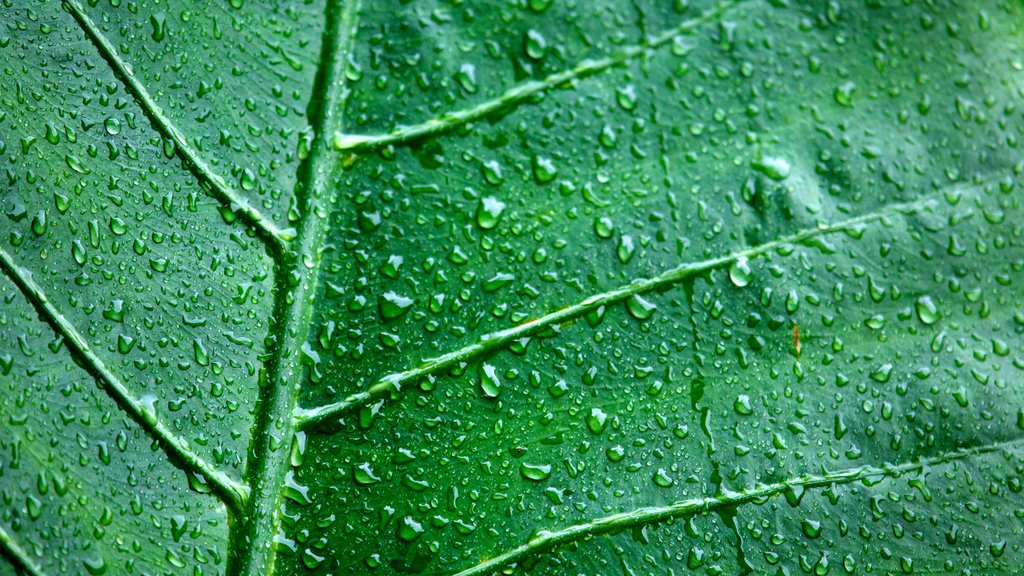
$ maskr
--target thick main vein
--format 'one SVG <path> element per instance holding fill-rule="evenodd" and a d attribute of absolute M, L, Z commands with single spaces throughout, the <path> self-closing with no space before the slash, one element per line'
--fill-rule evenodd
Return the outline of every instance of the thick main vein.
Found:
<path fill-rule="evenodd" d="M 864 466 L 819 474 L 796 476 L 785 481 L 756 487 L 742 492 L 732 492 L 717 496 L 683 500 L 666 506 L 642 508 L 601 518 L 551 531 L 542 531 L 527 542 L 515 548 L 499 554 L 480 564 L 457 573 L 452 576 L 478 576 L 493 573 L 527 556 L 588 537 L 661 522 L 675 518 L 690 516 L 708 511 L 762 501 L 793 489 L 846 484 L 869 479 L 893 478 L 930 467 L 1004 450 L 1021 449 L 1024 439 L 1016 439 L 952 451 L 902 464 L 889 466 Z"/>
<path fill-rule="evenodd" d="M 302 213 L 298 227 L 298 243 L 276 270 L 275 340 L 263 377 L 261 403 L 253 435 L 247 474 L 253 493 L 250 504 L 232 537 L 232 551 L 240 550 L 231 560 L 230 573 L 251 576 L 272 573 L 275 558 L 274 541 L 280 525 L 280 502 L 285 476 L 289 469 L 289 451 L 296 432 L 293 416 L 297 395 L 305 374 L 301 350 L 308 338 L 317 292 L 322 257 L 335 191 L 332 175 L 337 166 L 330 151 L 329 134 L 341 129 L 347 91 L 343 70 L 355 31 L 359 0 L 349 0 L 343 8 L 341 0 L 327 0 L 323 44 L 310 118 L 314 131 L 311 153 L 301 167 L 296 197 Z"/>
<path fill-rule="evenodd" d="M 293 231 L 280 229 L 215 172 L 162 111 L 136 76 L 129 65 L 120 57 L 111 43 L 87 15 L 77 0 L 63 0 L 63 4 L 95 46 L 109 66 L 154 125 L 164 136 L 174 142 L 175 152 L 201 182 L 205 184 L 204 189 L 217 200 L 227 205 L 241 216 L 242 220 L 257 232 L 262 239 L 273 244 L 277 248 L 283 247 L 294 235 Z"/>
<path fill-rule="evenodd" d="M 31 557 L 6 530 L 0 527 L 0 556 L 6 557 L 17 569 L 30 576 L 45 576 L 45 572 L 33 561 Z"/>
<path fill-rule="evenodd" d="M 418 366 L 382 377 L 366 390 L 353 394 L 338 402 L 311 409 L 298 410 L 296 414 L 297 425 L 302 429 L 327 421 L 393 392 L 400 391 L 404 385 L 499 349 L 516 340 L 533 335 L 553 325 L 568 322 L 600 308 L 621 302 L 631 297 L 678 283 L 697 274 L 729 265 L 741 259 L 751 259 L 785 246 L 800 244 L 821 236 L 850 230 L 870 222 L 901 213 L 916 212 L 933 203 L 934 199 L 926 198 L 912 203 L 891 205 L 882 210 L 816 228 L 804 230 L 769 242 L 703 261 L 683 263 L 656 276 L 632 282 L 588 297 L 578 302 L 511 328 L 486 334 L 472 344 L 425 361 Z"/>
<path fill-rule="evenodd" d="M 204 478 L 228 507 L 234 510 L 240 509 L 247 496 L 246 488 L 206 461 L 193 451 L 186 440 L 178 436 L 160 420 L 152 407 L 142 400 L 134 396 L 122 380 L 114 374 L 98 355 L 93 351 L 86 340 L 68 318 L 63 315 L 49 299 L 43 289 L 33 280 L 30 272 L 17 264 L 9 253 L 0 247 L 0 266 L 40 315 L 64 341 L 71 352 L 98 381 L 106 393 L 150 435 L 156 440 L 180 467 Z"/>
<path fill-rule="evenodd" d="M 679 36 L 691 33 L 703 24 L 717 20 L 730 9 L 739 4 L 743 0 L 726 0 L 694 18 L 686 20 L 674 27 L 634 45 L 622 48 L 611 55 L 598 59 L 581 61 L 571 68 L 552 74 L 541 80 L 522 83 L 509 89 L 499 96 L 466 109 L 450 112 L 418 124 L 399 128 L 389 133 L 373 135 L 335 133 L 333 140 L 334 150 L 350 153 L 361 153 L 375 150 L 385 146 L 403 144 L 445 133 L 498 112 L 514 108 L 557 87 L 570 85 L 575 81 L 600 73 L 669 43 Z"/>

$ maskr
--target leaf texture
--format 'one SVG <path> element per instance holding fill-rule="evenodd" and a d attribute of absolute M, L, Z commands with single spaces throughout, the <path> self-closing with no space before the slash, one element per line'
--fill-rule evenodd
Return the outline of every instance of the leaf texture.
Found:
<path fill-rule="evenodd" d="M 571 1 L 314 0 L 310 1 L 15 0 L 0 8 L 0 552 L 0 574 L 552 574 L 1014 573 L 1023 547 L 1024 391 L 1024 208 L 1020 199 L 1022 7 L 1011 2 Z"/>

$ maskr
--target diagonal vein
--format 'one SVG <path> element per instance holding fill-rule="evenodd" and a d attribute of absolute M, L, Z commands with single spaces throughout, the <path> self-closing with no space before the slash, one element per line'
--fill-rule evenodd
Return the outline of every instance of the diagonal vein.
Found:
<path fill-rule="evenodd" d="M 45 572 L 34 562 L 28 552 L 22 548 L 12 536 L 0 526 L 0 556 L 6 557 L 17 569 L 30 576 L 45 576 Z"/>
<path fill-rule="evenodd" d="M 238 483 L 196 454 L 184 439 L 178 436 L 163 423 L 148 404 L 133 395 L 122 380 L 112 372 L 99 356 L 92 350 L 86 340 L 70 321 L 51 302 L 42 288 L 33 280 L 30 272 L 17 264 L 9 253 L 0 247 L 0 267 L 36 309 L 39 314 L 64 340 L 69 349 L 98 381 L 106 393 L 174 458 L 183 469 L 203 477 L 230 509 L 238 510 L 247 497 L 247 488 Z"/>
<path fill-rule="evenodd" d="M 349 134 L 338 132 L 334 135 L 333 146 L 335 150 L 356 154 L 371 151 L 390 145 L 402 144 L 445 133 L 500 111 L 511 109 L 553 89 L 602 72 L 615 66 L 639 57 L 648 51 L 662 46 L 682 35 L 689 34 L 703 24 L 717 20 L 743 0 L 725 0 L 698 16 L 634 45 L 623 48 L 611 55 L 600 59 L 581 61 L 572 68 L 555 73 L 541 80 L 528 82 L 512 87 L 499 96 L 466 109 L 447 113 L 419 124 L 399 128 L 389 133 L 373 135 Z"/>
<path fill-rule="evenodd" d="M 758 486 L 742 492 L 729 492 L 721 495 L 680 501 L 666 506 L 641 508 L 631 511 L 603 517 L 588 522 L 566 527 L 553 531 L 541 531 L 526 543 L 498 555 L 473 567 L 457 572 L 452 576 L 479 576 L 498 572 L 502 568 L 530 555 L 593 536 L 656 523 L 732 506 L 737 506 L 765 500 L 796 488 L 813 488 L 851 483 L 869 479 L 895 478 L 908 473 L 923 471 L 927 468 L 1004 450 L 1021 449 L 1024 439 L 1015 439 L 952 451 L 902 464 L 881 466 L 864 466 L 819 474 L 797 476 L 782 482 Z"/>
<path fill-rule="evenodd" d="M 162 135 L 174 142 L 175 152 L 201 182 L 205 184 L 204 189 L 217 200 L 227 205 L 241 216 L 244 222 L 254 229 L 263 240 L 272 243 L 276 249 L 282 247 L 294 236 L 293 231 L 280 229 L 216 173 L 163 112 L 134 74 L 129 64 L 120 57 L 111 43 L 88 16 L 76 0 L 63 0 L 63 4 L 98 50 L 113 71 Z"/>
<path fill-rule="evenodd" d="M 578 302 L 511 328 L 486 334 L 472 344 L 425 361 L 416 367 L 382 377 L 366 390 L 353 394 L 338 402 L 311 409 L 296 410 L 296 423 L 302 429 L 323 423 L 390 393 L 400 391 L 404 385 L 499 349 L 518 339 L 533 335 L 550 326 L 571 321 L 601 307 L 619 303 L 629 298 L 675 284 L 700 273 L 729 265 L 741 259 L 758 257 L 781 247 L 800 244 L 817 237 L 853 229 L 864 224 L 897 214 L 917 212 L 936 201 L 930 197 L 911 203 L 890 205 L 884 209 L 839 222 L 801 231 L 769 242 L 703 261 L 683 263 L 656 276 L 632 282 L 588 297 Z"/>

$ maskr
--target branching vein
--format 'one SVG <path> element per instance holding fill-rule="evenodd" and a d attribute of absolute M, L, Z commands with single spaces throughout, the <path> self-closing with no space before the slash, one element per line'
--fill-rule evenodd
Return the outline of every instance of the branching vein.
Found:
<path fill-rule="evenodd" d="M 795 488 L 812 488 L 846 484 L 869 479 L 895 478 L 908 473 L 923 471 L 927 468 L 999 451 L 1019 449 L 1024 442 L 1024 438 L 947 452 L 936 456 L 898 465 L 876 466 L 865 466 L 814 475 L 801 475 L 782 482 L 758 486 L 742 492 L 732 492 L 717 496 L 685 500 L 661 507 L 648 507 L 596 519 L 588 522 L 551 531 L 541 531 L 523 545 L 499 554 L 471 568 L 458 572 L 452 576 L 479 576 L 493 573 L 530 555 L 572 542 L 576 542 L 596 535 L 615 532 L 634 527 L 653 524 L 675 518 L 685 517 L 722 508 L 763 501 Z"/>
<path fill-rule="evenodd" d="M 160 420 L 152 407 L 132 394 L 122 380 L 110 370 L 100 357 L 91 349 L 86 340 L 70 321 L 57 309 L 40 286 L 33 280 L 30 272 L 17 264 L 9 253 L 0 247 L 0 267 L 33 305 L 41 317 L 61 336 L 71 352 L 80 360 L 82 364 L 99 382 L 107 394 L 168 452 L 172 459 L 177 461 L 182 468 L 204 478 L 230 509 L 238 510 L 247 497 L 247 488 L 236 482 L 195 453 L 184 439 L 178 436 Z"/>
<path fill-rule="evenodd" d="M 325 25 L 321 55 L 310 116 L 314 137 L 310 154 L 300 167 L 299 183 L 295 195 L 301 210 L 296 246 L 286 254 L 276 273 L 275 325 L 278 333 L 266 366 L 266 379 L 252 441 L 246 475 L 253 492 L 261 496 L 252 499 L 241 523 L 232 531 L 233 549 L 244 548 L 244 552 L 230 559 L 228 572 L 246 576 L 272 573 L 275 560 L 275 545 L 281 522 L 281 492 L 289 466 L 289 449 L 295 436 L 294 412 L 298 390 L 306 377 L 300 349 L 307 341 L 313 316 L 322 258 L 329 227 L 331 210 L 337 188 L 332 176 L 337 167 L 330 152 L 329 134 L 341 129 L 348 90 L 342 70 L 356 32 L 360 0 L 328 0 L 325 4 Z"/>
<path fill-rule="evenodd" d="M 550 326 L 571 321 L 599 308 L 621 302 L 629 298 L 675 284 L 700 273 L 729 265 L 743 258 L 749 259 L 757 257 L 784 246 L 800 244 L 817 237 L 853 229 L 870 222 L 901 213 L 914 213 L 935 202 L 932 198 L 926 198 L 915 202 L 890 206 L 885 209 L 836 223 L 802 231 L 773 241 L 708 260 L 684 263 L 657 276 L 632 282 L 602 293 L 590 296 L 579 302 L 514 327 L 485 335 L 473 344 L 428 360 L 416 367 L 382 377 L 367 390 L 354 394 L 338 402 L 316 408 L 297 411 L 296 420 L 299 428 L 306 428 L 330 420 L 392 392 L 400 391 L 405 385 L 501 348 L 515 340 L 533 335 Z"/>
<path fill-rule="evenodd" d="M 46 576 L 41 568 L 35 564 L 31 557 L 13 538 L 7 531 L 0 527 L 0 555 L 5 557 L 19 570 L 30 576 Z"/>
<path fill-rule="evenodd" d="M 558 72 L 538 81 L 530 81 L 511 88 L 499 96 L 466 109 L 447 113 L 419 124 L 400 128 L 390 133 L 374 135 L 346 134 L 340 131 L 334 135 L 333 145 L 335 150 L 355 154 L 371 151 L 390 145 L 398 145 L 445 133 L 500 111 L 511 109 L 560 86 L 570 85 L 575 81 L 591 76 L 638 57 L 650 50 L 658 48 L 672 41 L 679 36 L 691 33 L 703 24 L 717 20 L 730 9 L 739 4 L 743 0 L 726 0 L 698 16 L 634 45 L 623 48 L 609 56 L 595 60 L 584 60 L 571 69 Z"/>
<path fill-rule="evenodd" d="M 200 155 L 159 107 L 128 65 L 119 55 L 111 43 L 87 15 L 77 0 L 63 0 L 63 4 L 98 50 L 116 75 L 135 99 L 157 129 L 166 137 L 174 142 L 176 153 L 200 181 L 205 184 L 204 188 L 217 200 L 227 205 L 234 211 L 265 240 L 280 248 L 294 236 L 294 231 L 280 229 L 236 191 L 205 162 Z"/>

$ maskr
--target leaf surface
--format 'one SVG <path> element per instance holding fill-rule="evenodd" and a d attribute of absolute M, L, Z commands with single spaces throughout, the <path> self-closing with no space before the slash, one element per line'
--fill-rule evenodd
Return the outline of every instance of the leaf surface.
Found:
<path fill-rule="evenodd" d="M 1019 183 L 1021 7 L 1008 3 L 605 2 L 429 2 L 223 3 L 201 6 L 66 0 L 7 7 L 0 16 L 0 150 L 6 177 L 0 193 L 0 454 L 0 573 L 476 574 L 853 573 L 1011 572 L 1021 554 L 1023 259 Z"/>

